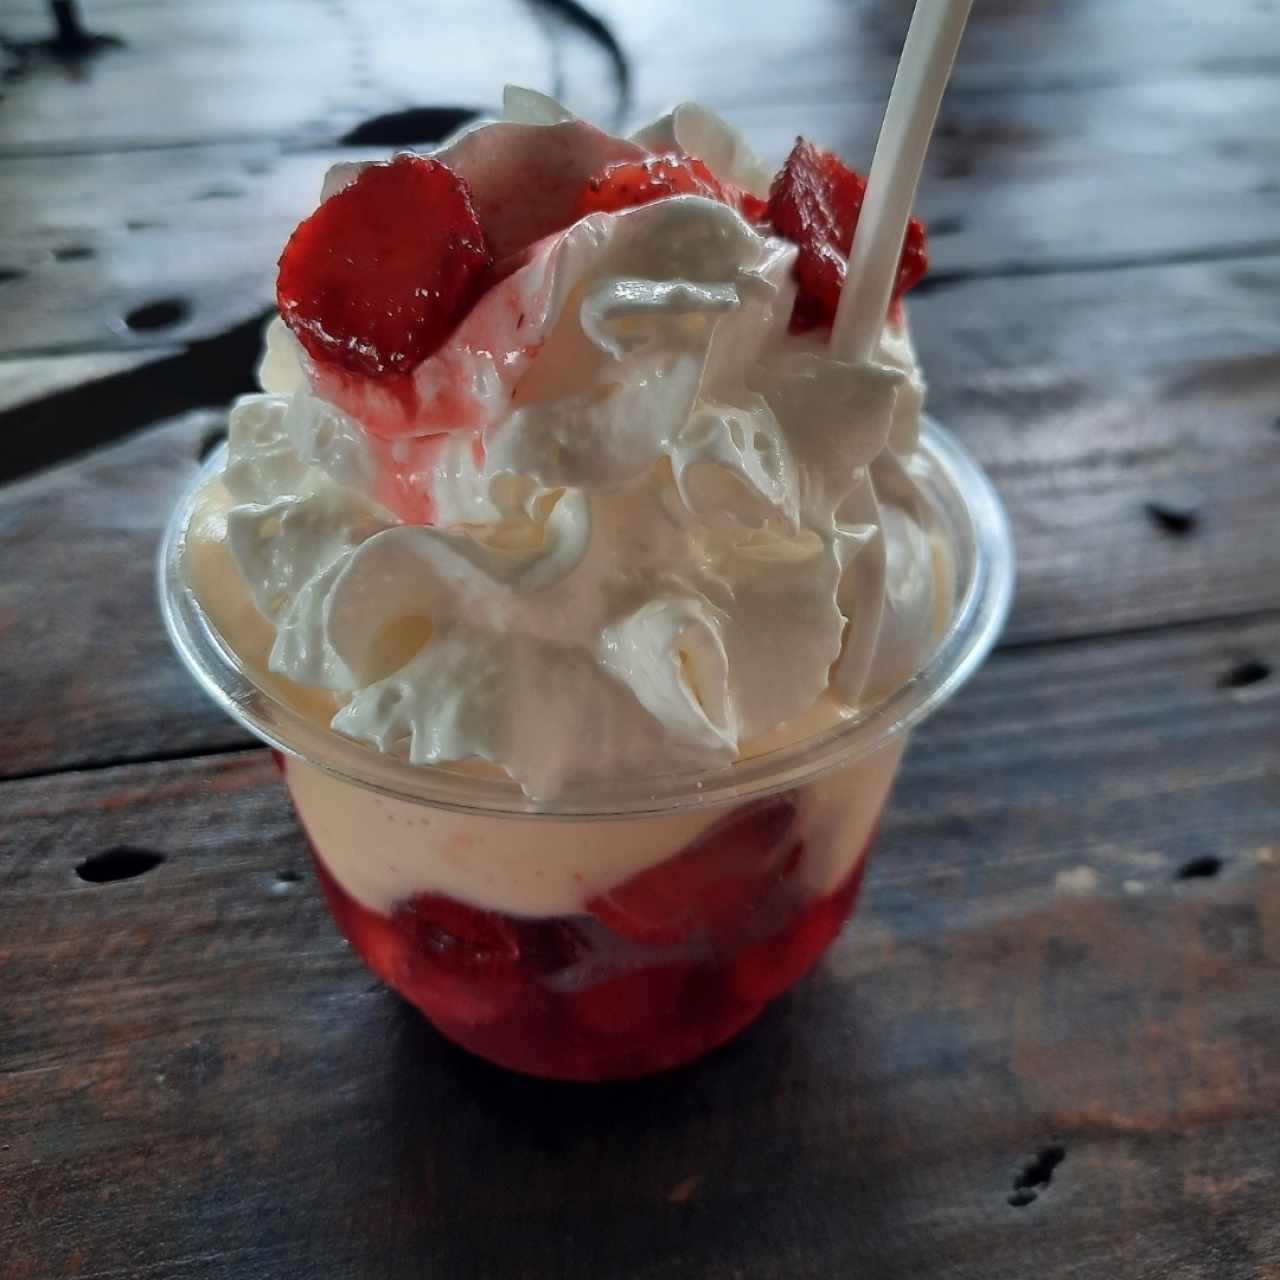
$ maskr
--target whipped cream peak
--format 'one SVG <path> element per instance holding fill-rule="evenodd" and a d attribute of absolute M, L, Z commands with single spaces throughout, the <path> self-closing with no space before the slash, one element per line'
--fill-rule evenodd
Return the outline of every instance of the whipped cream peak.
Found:
<path fill-rule="evenodd" d="M 552 97 L 526 87 L 508 84 L 504 86 L 502 119 L 516 123 L 553 125 L 577 120 L 576 116 Z M 473 122 L 460 132 L 465 132 L 478 126 Z"/>
<path fill-rule="evenodd" d="M 686 102 L 679 105 L 670 113 L 633 135 L 632 140 L 652 153 L 675 152 L 700 159 L 721 182 L 730 183 L 760 198 L 768 198 L 771 182 L 771 172 L 758 160 L 745 137 L 735 128 L 709 109 L 698 104 Z"/>
<path fill-rule="evenodd" d="M 605 164 L 675 149 L 700 159 L 721 179 L 760 194 L 769 184 L 742 138 L 706 110 L 686 104 L 630 140 L 609 137 L 528 90 L 508 90 L 505 121 L 473 127 L 435 154 L 467 179 L 492 242 L 517 258 L 412 377 L 418 408 L 392 412 L 378 388 L 337 384 L 273 321 L 259 375 L 265 391 L 234 406 L 224 484 L 233 501 L 225 523 L 228 549 L 258 611 L 276 627 L 270 670 L 339 696 L 334 730 L 421 765 L 475 758 L 499 764 L 535 798 L 550 798 L 568 782 L 729 764 L 749 741 L 807 713 L 826 695 L 849 707 L 890 690 L 926 657 L 948 598 L 930 509 L 911 473 L 924 389 L 904 327 L 889 327 L 873 364 L 851 365 L 834 358 L 819 337 L 789 333 L 796 247 L 750 224 L 729 204 L 689 194 L 564 222 L 565 200 Z M 356 175 L 345 165 L 325 186 L 338 191 Z"/>
<path fill-rule="evenodd" d="M 699 159 L 722 183 L 730 183 L 762 199 L 768 197 L 772 175 L 756 156 L 745 136 L 716 113 L 698 103 L 684 102 L 665 115 L 633 134 L 630 140 L 647 155 L 678 154 Z M 527 88 L 507 85 L 503 97 L 503 120 L 510 123 L 536 125 L 553 125 L 581 121 L 553 98 Z M 473 123 L 460 132 L 470 133 L 480 126 Z"/>

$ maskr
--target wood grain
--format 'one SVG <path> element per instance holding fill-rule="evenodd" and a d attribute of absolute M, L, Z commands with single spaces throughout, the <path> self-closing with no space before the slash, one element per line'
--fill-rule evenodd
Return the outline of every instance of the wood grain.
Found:
<path fill-rule="evenodd" d="M 0 153 L 47 154 L 283 137 L 302 143 L 331 142 L 367 116 L 422 103 L 483 107 L 498 101 L 505 78 L 548 88 L 554 76 L 551 46 L 527 6 L 516 0 L 468 0 L 467 4 L 404 5 L 391 0 L 272 0 L 188 0 L 181 4 L 100 0 L 89 8 L 93 27 L 121 38 L 124 47 L 104 52 L 83 67 L 67 66 L 42 56 L 29 59 L 6 87 L 6 109 L 0 116 Z M 49 19 L 44 5 L 19 3 L 5 7 L 4 30 L 9 39 L 36 39 L 48 34 Z M 481 38 L 481 32 L 503 32 L 502 40 Z"/>
<path fill-rule="evenodd" d="M 921 183 L 917 210 L 933 229 L 931 270 L 936 274 L 1007 272 L 1014 269 L 1054 270 L 1100 262 L 1155 261 L 1211 251 L 1220 256 L 1263 248 L 1280 252 L 1280 139 L 1269 124 L 1280 112 L 1280 81 L 1272 75 L 1232 78 L 1197 93 L 1187 79 L 1096 88 L 1086 93 L 1063 89 L 948 95 L 943 105 Z M 865 172 L 873 154 L 884 103 L 815 103 L 784 110 L 770 105 L 736 107 L 726 112 L 770 159 L 781 160 L 799 132 L 835 149 Z"/>
<path fill-rule="evenodd" d="M 593 7 L 608 20 L 635 63 L 635 98 L 646 109 L 691 97 L 725 108 L 862 98 L 884 102 L 910 15 L 913 0 L 800 0 L 793 4 L 743 6 L 732 0 L 707 0 L 695 6 L 672 0 L 637 5 L 625 0 L 593 0 Z M 1024 0 L 982 0 L 972 10 L 952 79 L 952 95 L 1067 88 L 1088 93 L 1102 86 L 1194 78 L 1217 89 L 1223 79 L 1242 74 L 1272 74 L 1280 63 L 1280 24 L 1270 1 L 1228 0 L 1209 13 L 1198 0 L 1166 0 L 1156 17 L 1144 0 L 1074 0 L 1070 3 L 1028 3 Z"/>
<path fill-rule="evenodd" d="M 226 428 L 222 413 L 198 413 L 0 492 L 0 559 L 7 568 L 0 582 L 0 668 L 7 674 L 1 719 L 9 740 L 0 750 L 0 776 L 123 758 L 147 758 L 244 743 L 245 736 L 213 708 L 176 663 L 161 625 L 155 587 L 155 558 L 161 530 L 207 439 Z"/>
<path fill-rule="evenodd" d="M 564 24 L 545 24 L 545 8 L 512 0 L 406 6 L 387 0 L 281 0 L 266 6 L 247 0 L 187 0 L 180 5 L 97 0 L 89 13 L 94 26 L 126 41 L 82 68 L 32 58 L 7 87 L 8 108 L 0 117 L 0 152 L 34 154 L 270 137 L 316 143 L 334 139 L 366 116 L 422 103 L 480 106 L 495 101 L 505 80 L 564 92 L 580 110 L 612 109 L 617 87 L 601 69 L 599 53 L 567 38 Z M 730 0 L 691 5 L 665 0 L 640 6 L 624 0 L 595 0 L 589 5 L 617 35 L 633 64 L 635 106 L 648 113 L 690 96 L 724 107 L 884 99 L 904 30 L 909 0 L 796 0 L 786 5 L 742 5 Z M 1235 0 L 1216 6 L 1210 19 L 1196 0 L 1170 0 L 1155 21 L 1143 0 L 1087 0 L 1055 5 L 991 0 L 975 7 L 954 78 L 957 93 L 1077 89 L 1194 77 L 1220 83 L 1240 74 L 1271 75 L 1280 64 L 1280 26 L 1268 1 Z M 48 34 L 48 12 L 34 0 L 10 0 L 2 29 L 9 40 L 36 40 Z"/>
<path fill-rule="evenodd" d="M 127 352 L 97 353 L 0 361 L 0 372 L 20 391 L 25 382 L 49 378 L 51 370 L 73 362 L 100 369 L 98 376 L 53 390 L 0 413 L 0 432 L 6 440 L 0 455 L 0 486 L 121 439 L 142 427 L 188 412 L 193 405 L 210 405 L 222 413 L 239 395 L 257 390 L 255 372 L 261 357 L 263 334 L 269 312 L 262 312 L 210 339 L 199 340 L 175 350 L 153 347 Z M 107 366 L 113 360 L 121 366 L 110 372 Z"/>
<path fill-rule="evenodd" d="M 1280 112 L 1280 79 L 1244 77 L 1221 81 L 1211 94 L 1192 92 L 1187 82 L 1146 84 L 1094 91 L 958 96 L 948 101 L 921 190 L 920 209 L 931 226 L 934 276 L 1065 270 L 1075 266 L 1280 252 L 1280 140 L 1270 123 Z M 58 156 L 0 159 L 0 275 L 0 353 L 129 348 L 209 337 L 272 303 L 276 259 L 291 229 L 315 204 L 324 170 L 338 159 L 386 153 L 326 148 L 299 151 L 263 143 L 85 155 L 72 164 Z M 870 162 L 881 108 L 878 103 L 777 105 L 730 111 L 771 162 L 781 161 L 798 132 L 820 140 L 864 167 Z M 174 303 L 170 323 L 148 328 L 130 324 L 130 315 L 157 302 Z"/>
<path fill-rule="evenodd" d="M 985 0 L 975 8 L 920 195 L 933 227 L 934 274 L 912 309 L 935 412 L 979 454 L 1009 504 L 1022 565 L 1007 645 L 912 742 L 857 920 L 817 973 L 737 1043 L 690 1070 L 629 1087 L 553 1087 L 507 1075 L 453 1050 L 358 965 L 328 922 L 297 826 L 268 757 L 208 703 L 169 653 L 154 601 L 152 560 L 164 518 L 250 370 L 279 247 L 357 122 L 402 107 L 492 104 L 504 78 L 550 89 L 601 122 L 620 105 L 615 68 L 548 0 L 416 5 L 342 0 L 89 0 L 89 22 L 128 43 L 75 63 L 19 46 L 47 34 L 46 5 L 10 0 L 0 17 L 0 479 L 119 441 L 0 492 L 0 1279 L 575 1276 L 735 1280 L 1280 1278 L 1276 1151 L 1280 1143 L 1280 556 L 1274 534 L 1280 477 L 1280 13 L 1274 0 L 1071 0 Z M 584 0 L 617 32 L 630 59 L 635 120 L 692 96 L 723 110 L 775 161 L 801 131 L 866 164 L 909 0 L 801 0 L 785 5 Z"/>
<path fill-rule="evenodd" d="M 941 1277 L 1155 1275 L 1255 1280 L 1280 1264 L 1273 1200 L 1280 993 L 1280 745 L 1274 734 L 1275 695 L 1218 688 L 1237 650 L 1276 651 L 1276 621 L 1001 655 L 912 744 L 859 917 L 818 974 L 738 1043 L 694 1069 L 635 1086 L 583 1090 L 542 1085 L 490 1069 L 449 1048 L 360 968 L 332 932 L 307 867 L 305 846 L 263 751 L 6 783 L 7 820 L 0 834 L 0 1127 L 1 1277 L 122 1275 L 541 1276 Z M 73 870 L 85 856 L 119 845 L 165 853 L 165 862 L 136 880 L 88 885 Z M 1211 852 L 1223 861 L 1216 878 L 1177 879 L 1185 860 Z M 1066 1153 L 1045 1187 L 1034 1157 L 1053 1142 Z M 1035 1200 L 1015 1206 L 1009 1197 L 1030 1178 Z"/>
<path fill-rule="evenodd" d="M 275 263 L 292 227 L 316 205 L 326 169 L 340 157 L 369 158 L 387 152 L 353 148 L 284 154 L 272 143 L 85 155 L 72 163 L 61 157 L 0 160 L 0 264 L 17 274 L 0 285 L 0 295 L 8 304 L 0 313 L 0 351 L 27 351 L 142 348 L 186 342 L 216 334 L 274 305 Z M 171 314 L 149 322 L 144 308 L 171 303 Z M 87 249 L 87 254 L 66 258 L 67 248 Z"/>
<path fill-rule="evenodd" d="M 988 468 L 1011 513 L 1020 561 L 1018 593 L 1009 638 L 1015 642 L 1079 636 L 1280 607 L 1280 552 L 1269 532 L 1280 497 L 1280 258 L 1255 261 L 958 283 L 923 296 L 911 311 L 934 412 L 961 435 Z M 1189 525 L 1180 531 L 1153 517 L 1149 505 L 1186 512 Z"/>

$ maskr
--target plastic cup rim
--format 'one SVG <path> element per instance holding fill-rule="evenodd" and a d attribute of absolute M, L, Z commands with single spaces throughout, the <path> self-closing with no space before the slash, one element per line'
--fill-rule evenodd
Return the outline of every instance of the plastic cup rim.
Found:
<path fill-rule="evenodd" d="M 259 740 L 338 779 L 398 799 L 481 816 L 558 820 L 604 820 L 657 815 L 760 798 L 801 785 L 877 751 L 902 736 L 949 700 L 976 670 L 992 648 L 1007 618 L 1013 595 L 1015 558 L 1006 512 L 983 469 L 948 431 L 926 416 L 914 467 L 934 502 L 955 563 L 958 591 L 952 618 L 927 660 L 892 694 L 818 734 L 726 766 L 625 779 L 571 783 L 551 801 L 534 801 L 512 780 L 488 778 L 448 765 L 415 765 L 345 737 L 299 713 L 256 682 L 217 632 L 183 577 L 181 563 L 186 532 L 197 492 L 225 463 L 226 445 L 211 454 L 196 472 L 173 510 L 159 548 L 158 579 L 161 612 L 171 641 L 187 669 L 216 704 Z"/>

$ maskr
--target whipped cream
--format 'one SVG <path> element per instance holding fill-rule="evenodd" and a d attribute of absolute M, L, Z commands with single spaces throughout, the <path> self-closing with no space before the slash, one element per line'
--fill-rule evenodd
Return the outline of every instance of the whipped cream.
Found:
<path fill-rule="evenodd" d="M 685 105 L 628 141 L 598 132 L 539 94 L 508 91 L 505 120 L 470 129 L 436 154 L 469 183 L 490 244 L 512 267 L 413 376 L 417 407 L 409 413 L 374 384 L 354 387 L 313 364 L 278 320 L 270 326 L 259 378 L 265 394 L 242 398 L 231 411 L 225 520 L 215 526 L 257 611 L 273 628 L 268 669 L 291 682 L 333 694 L 332 729 L 418 764 L 478 759 L 500 766 L 534 799 L 550 800 L 566 782 L 729 764 L 753 741 L 826 702 L 839 710 L 875 701 L 899 685 L 926 658 L 950 599 L 931 512 L 912 476 L 924 390 L 905 325 L 887 328 L 874 362 L 854 366 L 832 358 L 822 337 L 789 334 L 795 245 L 757 232 L 726 204 L 684 195 L 563 225 L 565 201 L 608 162 L 678 149 L 699 156 L 720 180 L 764 195 L 769 179 L 740 135 L 703 108 Z M 353 180 L 359 166 L 339 166 L 326 180 L 326 196 Z"/>

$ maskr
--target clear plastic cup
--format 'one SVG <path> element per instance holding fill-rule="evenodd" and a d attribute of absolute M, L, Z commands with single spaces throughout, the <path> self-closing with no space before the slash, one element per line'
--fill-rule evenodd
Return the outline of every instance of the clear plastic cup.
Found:
<path fill-rule="evenodd" d="M 503 1066 L 548 1078 L 602 1080 L 644 1075 L 691 1061 L 733 1036 L 816 963 L 853 910 L 876 829 L 911 729 L 955 693 L 988 653 L 1008 613 L 1014 576 L 1013 550 L 1004 511 L 984 473 L 961 446 L 937 424 L 926 421 L 914 473 L 935 507 L 955 572 L 955 612 L 928 661 L 892 695 L 824 732 L 722 768 L 568 786 L 550 805 L 533 804 L 513 782 L 460 767 L 415 766 L 348 739 L 300 713 L 253 677 L 216 632 L 182 574 L 183 541 L 198 488 L 224 464 L 221 452 L 210 458 L 174 511 L 160 552 L 160 590 L 164 619 L 176 649 L 197 681 L 226 712 L 275 750 L 337 925 L 369 967 L 455 1042 Z M 579 893 L 566 901 L 562 887 L 568 868 L 587 869 Z M 518 913 L 485 901 L 490 885 L 497 901 L 517 889 Z M 408 881 L 426 886 L 405 897 L 393 888 Z"/>

